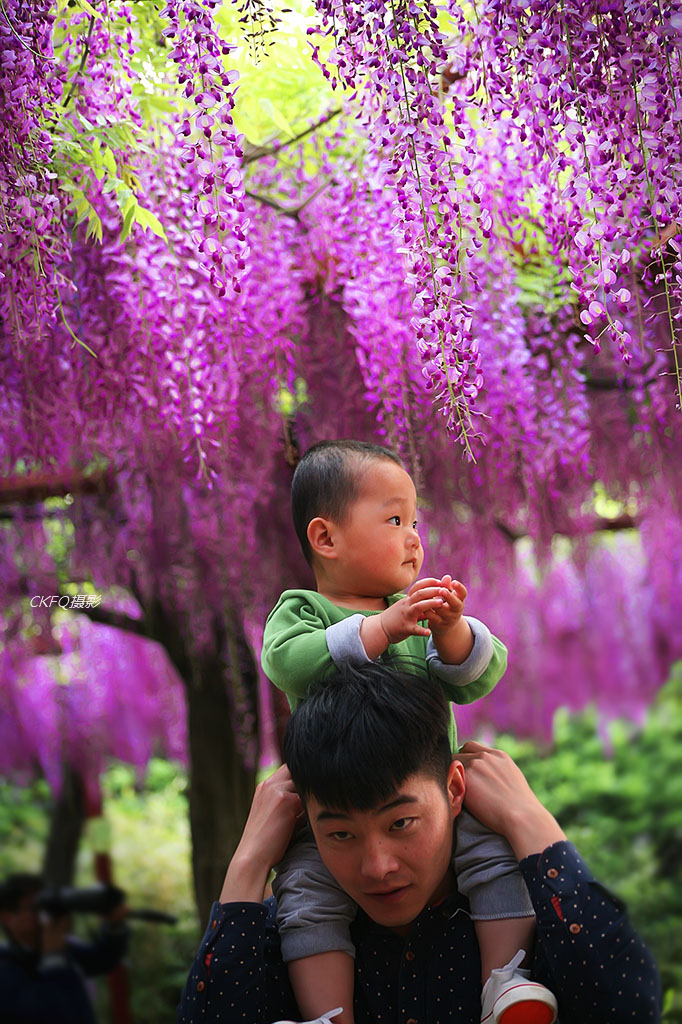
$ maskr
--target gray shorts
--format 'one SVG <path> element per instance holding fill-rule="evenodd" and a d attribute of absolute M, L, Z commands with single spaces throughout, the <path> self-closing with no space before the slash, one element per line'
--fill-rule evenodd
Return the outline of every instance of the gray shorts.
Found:
<path fill-rule="evenodd" d="M 273 888 L 278 904 L 278 925 L 283 959 L 287 962 L 322 952 L 343 951 L 354 957 L 354 947 L 350 937 L 350 925 L 358 908 L 324 867 L 310 829 L 305 828 L 297 837 L 278 866 Z M 453 862 L 459 891 L 468 897 L 473 920 L 490 920 L 535 916 L 528 891 L 511 848 L 504 838 L 486 828 L 463 809 L 457 819 L 457 837 Z"/>

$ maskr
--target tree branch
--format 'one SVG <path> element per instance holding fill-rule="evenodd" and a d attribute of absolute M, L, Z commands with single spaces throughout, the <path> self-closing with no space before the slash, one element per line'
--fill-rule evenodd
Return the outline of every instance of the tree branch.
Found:
<path fill-rule="evenodd" d="M 290 208 L 286 208 L 270 198 L 250 191 L 251 190 L 245 189 L 245 195 L 255 201 L 268 206 L 277 212 L 297 219 L 299 210 L 298 207 Z"/>
<path fill-rule="evenodd" d="M 97 607 L 95 608 L 85 608 L 73 609 L 73 611 L 84 615 L 94 622 L 100 624 L 111 626 L 126 632 L 149 639 L 155 639 L 147 630 L 144 619 L 136 619 L 124 613 L 114 611 L 106 608 Z"/>
<path fill-rule="evenodd" d="M 245 195 L 254 200 L 262 203 L 272 208 L 283 215 L 290 216 L 297 220 L 301 211 L 328 187 L 335 180 L 331 176 L 295 207 L 286 207 L 267 197 L 250 191 L 245 188 Z"/>
<path fill-rule="evenodd" d="M 596 515 L 586 527 L 582 528 L 578 525 L 574 525 L 567 529 L 557 529 L 553 532 L 557 535 L 572 538 L 587 534 L 593 534 L 601 531 L 612 532 L 638 528 L 639 524 L 638 518 L 627 513 L 623 513 L 615 518 L 598 517 Z M 495 519 L 495 527 L 512 543 L 528 536 L 527 532 L 515 530 L 500 520 Z"/>
<path fill-rule="evenodd" d="M 88 30 L 79 67 L 77 72 L 74 76 L 68 93 L 62 107 L 66 108 L 74 92 L 77 82 L 82 75 L 88 55 L 89 55 L 91 38 L 94 25 L 95 17 L 91 15 L 89 19 L 89 23 Z"/>
<path fill-rule="evenodd" d="M 242 166 L 263 158 L 270 155 L 276 155 L 283 149 L 294 144 L 314 132 L 327 123 L 340 113 L 342 108 L 335 108 L 330 111 L 314 124 L 292 138 L 281 143 L 276 146 L 264 147 L 253 147 L 253 151 L 244 157 L 242 161 Z"/>
<path fill-rule="evenodd" d="M 76 471 L 54 474 L 41 473 L 17 475 L 0 479 L 0 506 L 18 503 L 26 505 L 40 502 L 52 497 L 63 497 L 68 494 L 97 494 L 112 493 L 115 488 L 113 472 L 110 468 L 86 474 Z"/>

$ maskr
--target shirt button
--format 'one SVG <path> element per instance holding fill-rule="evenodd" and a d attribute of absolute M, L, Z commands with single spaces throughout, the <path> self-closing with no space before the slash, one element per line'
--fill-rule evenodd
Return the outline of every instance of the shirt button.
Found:
<path fill-rule="evenodd" d="M 196 988 L 198 992 L 202 992 L 205 988 L 205 982 L 201 979 L 197 984 Z"/>
<path fill-rule="evenodd" d="M 581 925 L 577 923 L 572 923 L 569 927 L 569 931 L 573 934 L 577 934 L 581 932 Z"/>
<path fill-rule="evenodd" d="M 558 877 L 558 870 L 555 868 L 549 868 L 547 871 L 547 875 L 548 877 L 553 879 L 557 877 Z"/>
<path fill-rule="evenodd" d="M 410 950 L 408 950 L 405 955 L 405 959 L 409 961 L 410 961 L 414 960 L 415 956 L 414 952 Z"/>

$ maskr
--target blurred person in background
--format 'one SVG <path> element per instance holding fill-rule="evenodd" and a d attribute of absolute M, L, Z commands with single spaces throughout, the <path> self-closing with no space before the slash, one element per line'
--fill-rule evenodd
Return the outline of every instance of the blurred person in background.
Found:
<path fill-rule="evenodd" d="M 127 907 L 122 904 L 103 917 L 99 934 L 91 941 L 84 941 L 69 934 L 71 921 L 70 914 L 48 914 L 40 909 L 38 897 L 43 887 L 43 879 L 37 874 L 20 873 L 9 876 L 0 886 L 0 921 L 8 942 L 0 946 L 0 1024 L 95 1024 L 95 1016 L 85 982 L 85 978 L 109 972 L 120 962 L 127 950 L 128 932 L 125 922 Z"/>

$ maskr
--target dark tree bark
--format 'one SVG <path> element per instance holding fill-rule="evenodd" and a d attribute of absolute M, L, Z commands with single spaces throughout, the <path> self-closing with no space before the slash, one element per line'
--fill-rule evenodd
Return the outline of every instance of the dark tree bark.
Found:
<path fill-rule="evenodd" d="M 43 874 L 46 884 L 53 886 L 64 886 L 73 884 L 78 848 L 85 820 L 85 805 L 83 784 L 80 777 L 69 764 L 64 764 L 62 789 L 53 809 L 48 839 L 43 862 Z"/>
<path fill-rule="evenodd" d="M 212 901 L 218 898 L 227 865 L 239 841 L 249 809 L 254 787 L 254 775 L 245 769 L 235 740 L 230 703 L 223 675 L 216 667 L 205 663 L 201 667 L 201 677 L 187 688 L 188 727 L 190 768 L 189 809 L 192 840 L 192 862 L 196 901 L 203 929 Z"/>
<path fill-rule="evenodd" d="M 196 657 L 181 625 L 158 596 L 139 593 L 134 578 L 131 587 L 143 611 L 142 620 L 102 607 L 81 610 L 88 618 L 156 641 L 164 647 L 186 686 L 189 758 L 190 767 L 189 800 L 194 888 L 200 919 L 204 922 L 212 901 L 218 897 L 226 868 L 241 836 L 255 787 L 255 772 L 246 768 L 238 744 L 237 732 L 241 731 L 237 708 L 247 706 L 252 723 L 257 723 L 257 672 L 237 616 L 229 611 L 214 619 L 212 653 Z M 44 865 L 46 878 L 53 885 L 71 884 L 85 813 L 83 787 L 70 769 L 65 769 L 64 788 L 55 809 Z M 68 493 L 107 495 L 111 501 L 116 482 L 109 473 L 59 477 L 24 477 L 0 480 L 0 506 L 11 503 L 36 504 L 48 497 Z M 159 550 L 156 564 L 167 564 L 163 529 L 155 539 Z"/>
<path fill-rule="evenodd" d="M 239 692 L 247 696 L 249 706 L 256 712 L 257 674 L 248 648 L 234 615 L 226 630 L 226 622 L 217 618 L 213 624 L 215 654 L 198 659 L 192 656 L 176 623 L 171 620 L 159 601 L 141 601 L 145 619 L 135 620 L 101 607 L 81 610 L 90 619 L 154 639 L 164 647 L 185 685 L 188 728 L 188 750 L 190 770 L 188 792 L 194 890 L 199 916 L 203 927 L 212 903 L 219 895 L 227 865 L 238 844 L 248 814 L 255 785 L 255 773 L 245 767 L 237 742 L 234 709 L 229 693 Z"/>

